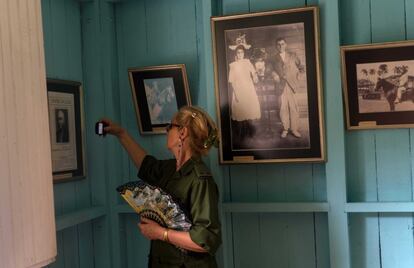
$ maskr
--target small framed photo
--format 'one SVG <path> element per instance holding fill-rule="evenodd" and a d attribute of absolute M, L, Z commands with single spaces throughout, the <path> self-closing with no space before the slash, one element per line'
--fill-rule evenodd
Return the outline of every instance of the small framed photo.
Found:
<path fill-rule="evenodd" d="M 213 43 L 217 111 L 222 141 L 220 145 L 220 163 L 294 162 L 325 162 L 325 147 L 321 77 L 319 54 L 319 24 L 317 6 L 293 9 L 217 17 L 211 19 Z"/>
<path fill-rule="evenodd" d="M 345 103 L 347 128 L 351 130 L 360 129 L 391 128 L 409 128 L 414 126 L 414 41 L 396 42 L 360 45 L 341 46 L 342 70 L 343 94 Z"/>
<path fill-rule="evenodd" d="M 182 106 L 191 105 L 190 95 L 185 66 L 184 64 L 171 65 L 155 66 L 140 68 L 129 68 L 128 70 L 133 99 L 138 123 L 141 134 L 160 134 L 165 133 L 165 128 L 170 122 L 171 118 Z"/>
<path fill-rule="evenodd" d="M 49 124 L 52 155 L 52 169 L 54 182 L 61 182 L 74 179 L 84 178 L 86 174 L 85 152 L 84 145 L 84 126 L 83 122 L 84 118 L 83 111 L 83 96 L 81 83 L 77 82 L 60 80 L 47 79 L 47 85 L 49 117 Z"/>

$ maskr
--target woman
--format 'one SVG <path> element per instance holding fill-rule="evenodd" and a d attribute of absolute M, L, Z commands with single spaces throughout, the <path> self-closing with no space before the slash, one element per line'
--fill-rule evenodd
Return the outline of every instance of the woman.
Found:
<path fill-rule="evenodd" d="M 258 82 L 257 74 L 250 60 L 245 58 L 245 50 L 248 45 L 243 42 L 235 48 L 236 55 L 235 61 L 229 64 L 229 78 L 228 80 L 232 89 L 231 112 L 231 118 L 238 131 L 235 135 L 240 142 L 245 136 L 253 136 L 255 133 L 253 125 L 253 120 L 261 119 L 261 113 L 259 101 L 254 84 Z"/>
<path fill-rule="evenodd" d="M 108 124 L 104 131 L 117 137 L 139 170 L 138 176 L 150 184 L 160 187 L 180 202 L 189 213 L 192 224 L 190 231 L 185 232 L 167 229 L 148 219 L 142 218 L 138 225 L 141 232 L 147 239 L 151 240 L 151 248 L 149 258 L 149 267 L 217 267 L 214 255 L 221 242 L 221 232 L 218 214 L 218 188 L 206 166 L 201 160 L 201 156 L 206 155 L 211 147 L 218 142 L 217 129 L 210 117 L 200 108 L 185 106 L 176 113 L 171 122 L 167 127 L 167 147 L 173 154 L 175 159 L 167 160 L 158 160 L 146 153 L 132 138 L 125 129 L 107 119 L 101 120 Z M 177 248 L 186 249 L 184 251 Z"/>

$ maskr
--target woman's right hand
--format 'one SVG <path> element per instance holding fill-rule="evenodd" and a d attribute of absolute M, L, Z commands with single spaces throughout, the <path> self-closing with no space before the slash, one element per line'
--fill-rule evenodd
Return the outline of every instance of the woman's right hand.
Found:
<path fill-rule="evenodd" d="M 104 129 L 104 131 L 108 134 L 110 134 L 118 137 L 118 138 L 125 133 L 125 129 L 116 123 L 111 120 L 107 118 L 104 118 L 100 119 L 100 122 L 104 122 L 107 126 Z"/>

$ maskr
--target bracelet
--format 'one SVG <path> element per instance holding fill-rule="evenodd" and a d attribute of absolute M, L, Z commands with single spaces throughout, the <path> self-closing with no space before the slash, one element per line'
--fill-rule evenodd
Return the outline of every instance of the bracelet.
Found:
<path fill-rule="evenodd" d="M 163 241 L 168 242 L 169 242 L 168 233 L 169 229 L 166 228 L 164 231 L 163 236 Z"/>

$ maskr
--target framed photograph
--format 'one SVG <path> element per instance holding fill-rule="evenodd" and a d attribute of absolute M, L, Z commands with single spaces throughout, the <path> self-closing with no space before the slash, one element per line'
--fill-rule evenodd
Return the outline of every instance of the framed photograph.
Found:
<path fill-rule="evenodd" d="M 346 112 L 347 128 L 351 130 L 358 129 L 391 128 L 408 128 L 414 126 L 414 41 L 397 42 L 346 46 L 341 47 L 343 92 Z"/>
<path fill-rule="evenodd" d="M 319 27 L 317 6 L 293 9 L 217 17 L 212 17 L 211 21 L 213 41 L 217 111 L 222 141 L 220 145 L 220 163 L 287 162 L 325 162 L 325 148 L 322 93 L 319 52 Z"/>
<path fill-rule="evenodd" d="M 183 106 L 191 105 L 190 97 L 185 65 L 183 64 L 171 65 L 155 66 L 140 68 L 129 68 L 128 70 L 133 99 L 138 123 L 141 134 L 161 134 L 166 132 L 165 128 L 170 121 L 172 116 Z"/>
<path fill-rule="evenodd" d="M 86 174 L 83 122 L 83 96 L 81 84 L 78 82 L 48 79 L 47 80 L 48 106 L 49 110 L 49 122 L 52 156 L 52 169 L 54 182 L 61 182 L 74 179 L 84 178 Z"/>

